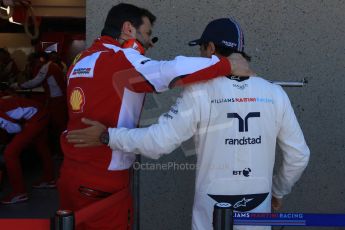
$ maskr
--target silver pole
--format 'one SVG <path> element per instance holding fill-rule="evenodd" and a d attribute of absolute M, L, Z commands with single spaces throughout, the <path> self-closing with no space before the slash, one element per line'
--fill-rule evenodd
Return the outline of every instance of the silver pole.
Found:
<path fill-rule="evenodd" d="M 301 80 L 303 81 L 271 81 L 269 79 L 269 82 L 272 82 L 271 83 L 279 85 L 283 87 L 302 87 L 304 86 L 309 82 L 305 79 Z"/>
<path fill-rule="evenodd" d="M 68 210 L 57 210 L 55 216 L 55 220 L 54 229 L 57 230 L 74 230 L 75 228 L 75 219 L 74 214 L 72 211 Z"/>

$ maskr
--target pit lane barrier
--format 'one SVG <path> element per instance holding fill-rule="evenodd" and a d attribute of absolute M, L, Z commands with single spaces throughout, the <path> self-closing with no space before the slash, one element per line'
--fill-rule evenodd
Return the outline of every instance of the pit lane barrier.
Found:
<path fill-rule="evenodd" d="M 345 214 L 322 214 L 300 213 L 260 213 L 238 212 L 234 212 L 230 203 L 217 203 L 214 205 L 213 220 L 213 230 L 233 230 L 234 225 L 261 226 L 292 226 L 307 227 L 305 226 L 314 227 L 338 227 L 345 226 Z"/>
<path fill-rule="evenodd" d="M 213 216 L 213 230 L 233 230 L 233 225 L 264 226 L 294 226 L 335 227 L 345 226 L 345 214 L 321 214 L 299 213 L 261 213 L 233 212 L 230 203 L 217 203 L 215 206 Z M 58 210 L 56 213 L 55 218 L 47 219 L 0 219 L 0 229 L 22 230 L 24 229 L 31 230 L 74 230 L 76 226 L 80 225 L 86 220 L 110 208 L 115 206 L 120 200 L 125 199 L 128 194 L 127 190 L 114 194 L 109 197 L 88 206 L 74 213 L 72 211 L 64 210 Z"/>

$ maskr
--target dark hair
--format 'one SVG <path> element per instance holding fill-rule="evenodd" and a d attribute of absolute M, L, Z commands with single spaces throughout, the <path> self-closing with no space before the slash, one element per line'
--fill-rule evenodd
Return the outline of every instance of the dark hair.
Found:
<path fill-rule="evenodd" d="M 38 58 L 42 58 L 46 60 L 47 62 L 49 59 L 49 54 L 43 51 L 39 51 L 41 52 L 38 52 L 34 54 L 35 56 L 33 57 Z"/>
<path fill-rule="evenodd" d="M 251 60 L 251 56 L 247 55 L 245 52 L 241 52 L 234 49 L 225 47 L 220 45 L 214 44 L 215 45 L 215 49 L 216 53 L 220 54 L 222 56 L 227 57 L 234 53 L 240 53 L 249 63 Z M 201 44 L 203 47 L 204 48 L 206 49 L 209 43 L 210 42 L 206 42 Z"/>
<path fill-rule="evenodd" d="M 107 35 L 116 38 L 120 37 L 122 27 L 124 22 L 128 21 L 132 23 L 137 30 L 143 23 L 142 17 L 147 17 L 152 24 L 155 22 L 156 18 L 151 12 L 146 9 L 142 8 L 129 4 L 124 3 L 120 3 L 120 4 L 113 6 L 110 10 L 107 16 L 101 35 Z"/>

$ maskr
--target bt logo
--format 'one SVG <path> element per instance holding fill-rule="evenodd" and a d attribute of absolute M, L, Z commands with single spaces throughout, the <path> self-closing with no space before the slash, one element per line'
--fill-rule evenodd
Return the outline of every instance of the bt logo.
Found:
<path fill-rule="evenodd" d="M 260 112 L 249 112 L 246 117 L 243 119 L 239 114 L 235 113 L 227 113 L 227 118 L 237 118 L 239 122 L 239 132 L 248 132 L 248 119 L 251 118 L 256 117 L 260 117 Z"/>
<path fill-rule="evenodd" d="M 244 170 L 240 171 L 233 171 L 233 175 L 242 175 L 246 177 L 249 177 L 251 172 L 251 169 L 249 168 L 245 168 Z"/>

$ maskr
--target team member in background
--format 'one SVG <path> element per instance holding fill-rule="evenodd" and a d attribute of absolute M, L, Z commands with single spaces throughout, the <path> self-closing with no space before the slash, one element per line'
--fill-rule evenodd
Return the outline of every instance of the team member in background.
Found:
<path fill-rule="evenodd" d="M 68 70 L 66 63 L 62 60 L 60 56 L 57 52 L 53 51 L 54 52 L 49 53 L 50 57 L 50 60 L 57 64 L 60 68 L 64 75 L 66 75 Z"/>
<path fill-rule="evenodd" d="M 259 77 L 252 76 L 244 77 L 225 76 L 200 84 L 190 86 L 184 90 L 181 97 L 168 113 L 161 115 L 159 123 L 146 128 L 139 129 L 117 128 L 109 128 L 108 131 L 102 132 L 108 124 L 103 125 L 96 121 L 84 120 L 85 124 L 92 124 L 88 129 L 72 131 L 68 134 L 69 141 L 81 147 L 86 146 L 100 145 L 102 141 L 111 138 L 108 144 L 114 151 L 135 152 L 156 159 L 163 155 L 171 152 L 183 142 L 194 135 L 196 144 L 197 166 L 195 194 L 193 211 L 192 230 L 207 230 L 212 229 L 212 217 L 213 207 L 216 202 L 229 202 L 235 211 L 264 212 L 271 212 L 271 206 L 275 209 L 281 208 L 283 196 L 289 193 L 293 185 L 299 178 L 307 165 L 309 157 L 309 151 L 287 95 L 280 86 L 274 85 Z M 200 45 L 201 56 L 210 57 L 214 54 L 221 58 L 236 52 L 248 57 L 244 52 L 244 41 L 242 31 L 238 23 L 228 17 L 212 21 L 208 24 L 200 39 L 190 42 L 190 45 Z M 275 156 L 276 142 L 283 151 L 283 163 L 273 181 L 272 186 L 272 178 Z M 236 226 L 234 229 L 250 229 L 265 230 L 271 228 L 264 226 L 258 227 Z"/>
<path fill-rule="evenodd" d="M 56 188 L 54 180 L 54 169 L 50 150 L 48 146 L 47 133 L 47 126 L 49 121 L 49 117 L 47 112 L 41 105 L 34 101 L 20 97 L 6 96 L 1 98 L 0 99 L 0 128 L 6 131 L 8 134 L 15 135 L 7 145 L 4 151 L 4 155 L 5 163 L 10 184 L 12 187 L 12 192 L 7 196 L 1 199 L 1 204 L 12 204 L 28 200 L 27 189 L 26 191 L 20 164 L 20 155 L 24 149 L 33 143 L 43 163 L 43 176 L 38 182 L 33 185 L 33 188 Z"/>
<path fill-rule="evenodd" d="M 67 120 L 66 92 L 66 84 L 65 77 L 61 69 L 57 64 L 50 60 L 49 54 L 43 52 L 39 54 L 41 66 L 38 72 L 34 78 L 21 84 L 13 84 L 12 87 L 16 89 L 30 89 L 42 85 L 46 94 L 48 110 L 49 112 L 53 131 L 57 139 L 66 128 Z"/>
<path fill-rule="evenodd" d="M 68 75 L 67 97 L 69 112 L 68 130 L 80 129 L 86 127 L 81 121 L 81 117 L 89 117 L 99 120 L 109 126 L 135 128 L 138 123 L 146 92 L 161 92 L 171 87 L 209 79 L 221 75 L 233 73 L 249 74 L 248 63 L 239 55 L 228 58 L 219 58 L 215 56 L 208 58 L 189 58 L 181 56 L 172 61 L 155 61 L 140 54 L 153 45 L 151 38 L 152 28 L 155 18 L 149 11 L 129 4 L 118 4 L 109 11 L 101 36 L 87 49 L 80 54 L 70 68 Z M 61 208 L 76 211 L 106 196 L 127 189 L 127 197 L 110 210 L 106 210 L 96 218 L 88 220 L 81 228 L 92 229 L 129 229 L 132 221 L 132 200 L 129 190 L 129 169 L 132 165 L 135 158 L 135 154 L 113 151 L 106 146 L 101 146 L 84 149 L 76 148 L 67 142 L 66 135 L 62 135 L 61 142 L 64 153 L 64 160 L 61 170 L 58 186 L 60 196 Z M 241 69 L 236 63 L 242 66 Z"/>

